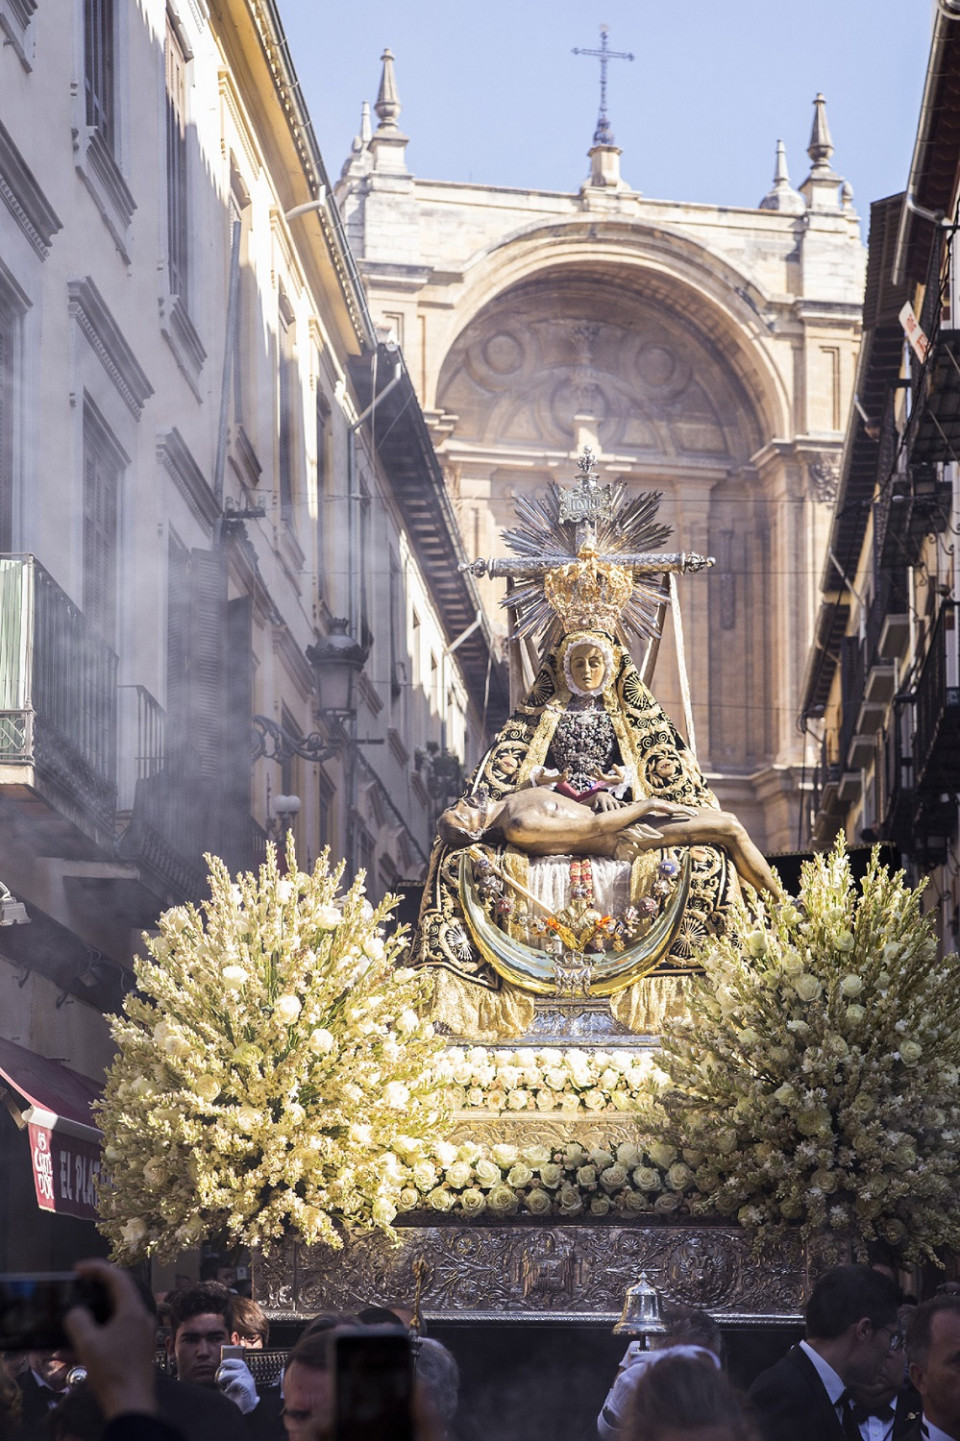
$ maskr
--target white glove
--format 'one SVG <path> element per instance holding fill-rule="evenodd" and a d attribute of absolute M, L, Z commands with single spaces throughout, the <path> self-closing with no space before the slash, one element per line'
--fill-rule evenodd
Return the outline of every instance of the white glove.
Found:
<path fill-rule="evenodd" d="M 224 1359 L 217 1370 L 217 1381 L 219 1388 L 238 1408 L 244 1415 L 252 1412 L 258 1404 L 259 1400 L 253 1375 L 243 1360 L 237 1357 Z"/>

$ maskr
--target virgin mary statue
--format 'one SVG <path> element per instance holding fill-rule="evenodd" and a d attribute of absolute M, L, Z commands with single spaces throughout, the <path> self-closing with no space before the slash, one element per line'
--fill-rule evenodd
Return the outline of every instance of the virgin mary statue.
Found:
<path fill-rule="evenodd" d="M 532 1032 L 540 996 L 556 1011 L 608 1005 L 615 1026 L 636 1032 L 657 1031 L 665 1016 L 680 1008 L 692 952 L 704 937 L 723 929 L 728 905 L 741 879 L 756 890 L 777 890 L 777 880 L 735 816 L 721 811 L 691 751 L 641 679 L 628 647 L 628 634 L 652 640 L 663 615 L 664 576 L 710 564 L 703 557 L 654 552 L 670 532 L 656 521 L 659 493 L 629 498 L 623 485 L 600 487 L 588 451 L 577 487 L 552 486 L 543 501 L 517 500 L 522 525 L 504 536 L 516 558 L 474 564 L 475 572 L 509 576 L 515 587 L 505 600 L 516 612 L 517 634 L 541 633 L 541 664 L 532 688 L 499 732 L 477 767 L 464 796 L 440 817 L 413 951 L 415 963 L 435 969 L 434 1020 L 452 1035 L 479 1040 L 506 1039 Z"/>

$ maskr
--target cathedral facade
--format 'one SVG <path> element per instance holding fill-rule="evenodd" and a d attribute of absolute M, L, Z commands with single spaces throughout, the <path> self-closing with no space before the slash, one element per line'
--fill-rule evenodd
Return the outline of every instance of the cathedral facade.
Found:
<path fill-rule="evenodd" d="M 767 853 L 796 848 L 802 747 L 796 716 L 844 424 L 850 406 L 860 330 L 865 255 L 850 188 L 832 168 L 824 98 L 815 100 L 809 176 L 793 190 L 779 145 L 773 186 L 754 209 L 647 199 L 620 176 L 620 151 L 602 124 L 589 153 L 590 172 L 577 193 L 540 192 L 419 179 L 408 170 L 393 57 L 386 51 L 373 127 L 367 112 L 336 191 L 375 320 L 395 333 L 426 414 L 469 556 L 495 554 L 516 493 L 542 491 L 550 478 L 569 479 L 585 444 L 599 453 L 600 477 L 663 493 L 661 517 L 674 527 L 673 547 L 715 557 L 710 573 L 683 581 L 681 604 L 699 759 L 723 805 L 737 812 Z M 666 707 L 679 721 L 683 694 L 674 636 L 668 623 L 652 685 Z M 506 633 L 498 583 L 487 580 L 483 599 Z"/>

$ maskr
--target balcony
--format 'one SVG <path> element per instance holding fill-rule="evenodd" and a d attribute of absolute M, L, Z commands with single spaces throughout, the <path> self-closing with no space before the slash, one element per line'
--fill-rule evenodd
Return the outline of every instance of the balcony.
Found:
<path fill-rule="evenodd" d="M 913 704 L 905 700 L 895 704 L 889 727 L 878 738 L 878 753 L 875 773 L 877 788 L 876 827 L 879 837 L 894 844 L 900 851 L 908 854 L 912 852 L 915 835 L 914 819 L 915 797 L 913 782 L 913 758 L 911 749 L 913 728 Z"/>
<path fill-rule="evenodd" d="M 922 794 L 955 793 L 960 787 L 960 648 L 958 644 L 958 606 L 956 602 L 943 603 L 934 627 L 915 691 L 916 719 L 915 749 L 917 788 Z"/>
<path fill-rule="evenodd" d="M 915 461 L 936 462 L 950 461 L 960 449 L 960 329 L 941 329 L 934 339 L 924 374 L 923 392 L 916 398 L 910 445 L 911 459 Z"/>
<path fill-rule="evenodd" d="M 117 656 L 93 631 L 81 612 L 33 556 L 0 556 L 0 796 L 12 803 L 22 821 L 29 825 L 30 842 L 40 854 L 82 858 L 112 847 L 116 806 Z"/>

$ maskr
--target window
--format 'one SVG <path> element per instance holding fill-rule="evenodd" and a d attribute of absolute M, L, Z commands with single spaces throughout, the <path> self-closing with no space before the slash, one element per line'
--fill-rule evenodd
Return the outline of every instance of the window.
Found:
<path fill-rule="evenodd" d="M 322 598 L 326 589 L 325 541 L 326 535 L 326 507 L 329 478 L 329 461 L 328 454 L 330 409 L 318 385 L 315 415 L 316 474 L 317 558 L 317 592 Z"/>
<path fill-rule="evenodd" d="M 112 154 L 116 147 L 115 96 L 115 45 L 114 0 L 84 0 L 84 80 L 86 125 L 97 133 Z"/>
<path fill-rule="evenodd" d="M 186 301 L 189 276 L 189 232 L 187 170 L 186 81 L 187 58 L 182 45 L 168 16 L 165 51 L 166 73 L 166 145 L 168 264 L 170 292 Z"/>
<path fill-rule="evenodd" d="M 86 619 L 108 644 L 114 645 L 116 636 L 117 540 L 119 493 L 125 458 L 102 420 L 88 401 L 84 408 L 83 438 L 83 608 Z"/>
<path fill-rule="evenodd" d="M 168 547 L 166 685 L 167 737 L 168 756 L 178 757 L 187 751 L 188 737 L 187 708 L 189 664 L 190 593 L 189 551 L 171 532 Z"/>
<path fill-rule="evenodd" d="M 13 543 L 14 458 L 15 454 L 14 439 L 16 378 L 19 367 L 19 316 L 10 308 L 4 305 L 0 294 L 0 553 L 10 551 Z"/>
<path fill-rule="evenodd" d="M 406 675 L 401 620 L 403 603 L 402 586 L 402 573 L 398 559 L 391 549 L 389 557 L 389 631 L 390 653 L 390 685 L 392 702 L 396 703 L 403 695 L 403 686 Z"/>
<path fill-rule="evenodd" d="M 292 307 L 281 291 L 279 316 L 278 419 L 279 445 L 279 465 L 278 476 L 279 498 L 282 518 L 292 524 L 296 486 L 295 481 L 297 457 L 298 375 L 295 353 L 295 330 Z"/>

